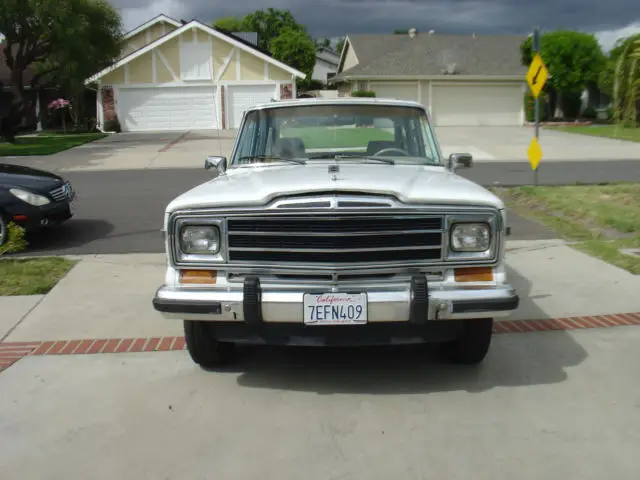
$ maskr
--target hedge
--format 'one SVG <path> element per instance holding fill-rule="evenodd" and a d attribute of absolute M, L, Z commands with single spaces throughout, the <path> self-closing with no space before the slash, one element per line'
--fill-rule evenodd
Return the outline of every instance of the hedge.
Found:
<path fill-rule="evenodd" d="M 525 116 L 527 122 L 535 122 L 535 98 L 530 91 L 527 91 L 524 96 L 525 110 Z M 540 101 L 539 111 L 540 113 L 540 121 L 548 121 L 548 97 L 546 93 L 541 93 L 539 97 Z"/>
<path fill-rule="evenodd" d="M 373 91 L 353 91 L 351 94 L 352 97 L 376 97 L 376 93 Z"/>

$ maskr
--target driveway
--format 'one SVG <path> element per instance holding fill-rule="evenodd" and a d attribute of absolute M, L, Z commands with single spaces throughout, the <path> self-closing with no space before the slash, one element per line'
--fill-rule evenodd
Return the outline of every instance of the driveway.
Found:
<path fill-rule="evenodd" d="M 528 162 L 527 150 L 535 132 L 534 127 L 437 127 L 436 132 L 445 156 L 455 152 L 471 153 L 476 161 Z M 542 162 L 555 161 L 636 160 L 640 161 L 640 143 L 568 133 L 541 128 L 539 140 L 543 154 Z"/>
<path fill-rule="evenodd" d="M 93 171 L 168 168 L 202 168 L 207 155 L 230 155 L 236 132 L 231 130 L 211 130 L 207 131 L 127 133 L 114 134 L 100 140 L 49 156 L 13 157 L 0 160 L 8 163 L 25 165 L 57 172 L 82 171 Z"/>

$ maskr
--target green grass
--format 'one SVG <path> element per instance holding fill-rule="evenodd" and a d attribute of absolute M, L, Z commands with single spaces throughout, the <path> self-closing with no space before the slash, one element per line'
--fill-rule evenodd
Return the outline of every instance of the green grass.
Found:
<path fill-rule="evenodd" d="M 538 221 L 554 229 L 561 237 L 575 242 L 574 247 L 627 270 L 635 274 L 640 274 L 640 258 L 622 253 L 619 248 L 640 248 L 640 183 L 619 183 L 606 185 L 588 186 L 538 187 L 493 188 L 494 192 L 503 198 L 508 206 L 518 213 Z"/>
<path fill-rule="evenodd" d="M 48 258 L 26 259 L 0 259 L 0 296 L 30 295 L 45 294 L 49 292 L 70 270 L 74 266 L 76 262 L 64 258 L 56 257 Z"/>
<path fill-rule="evenodd" d="M 17 137 L 15 145 L 5 142 L 0 142 L 0 156 L 20 156 L 49 155 L 63 151 L 95 140 L 104 138 L 107 134 L 99 133 L 85 133 L 81 134 L 45 134 L 32 137 Z"/>
<path fill-rule="evenodd" d="M 293 127 L 282 130 L 281 137 L 298 137 L 302 139 L 306 149 L 327 148 L 343 148 L 358 147 L 365 148 L 369 141 L 378 140 L 393 140 L 393 134 L 387 131 L 378 128 L 348 127 L 333 128 L 329 127 Z"/>
<path fill-rule="evenodd" d="M 640 128 L 626 127 L 611 125 L 598 125 L 596 126 L 570 126 L 544 127 L 550 129 L 564 132 L 616 139 L 636 142 L 640 142 Z"/>

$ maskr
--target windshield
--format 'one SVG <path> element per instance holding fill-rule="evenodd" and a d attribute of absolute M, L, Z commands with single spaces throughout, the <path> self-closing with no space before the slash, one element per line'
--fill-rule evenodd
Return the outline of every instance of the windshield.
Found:
<path fill-rule="evenodd" d="M 442 165 L 441 160 L 428 119 L 424 111 L 418 108 L 405 106 L 344 104 L 346 105 L 308 105 L 263 109 L 248 113 L 238 138 L 238 143 L 230 165 L 240 165 L 253 163 L 286 162 L 308 163 L 329 159 L 343 161 Z"/>

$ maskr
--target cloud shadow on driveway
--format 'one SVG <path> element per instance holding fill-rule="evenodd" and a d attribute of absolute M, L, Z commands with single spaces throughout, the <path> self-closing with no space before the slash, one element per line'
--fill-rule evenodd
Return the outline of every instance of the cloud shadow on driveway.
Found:
<path fill-rule="evenodd" d="M 236 373 L 240 372 L 238 383 L 242 387 L 314 392 L 321 394 L 380 394 L 384 395 L 430 393 L 452 391 L 483 392 L 495 387 L 545 385 L 563 382 L 568 376 L 566 369 L 579 365 L 588 357 L 587 351 L 568 333 L 561 331 L 515 334 L 499 334 L 494 336 L 490 351 L 484 362 L 477 366 L 465 366 L 451 365 L 444 360 L 437 345 L 421 345 L 382 347 L 338 348 L 288 347 L 251 347 L 241 349 Z M 530 286 L 527 280 L 510 270 L 510 274 L 518 286 L 522 302 L 532 319 L 549 317 L 546 313 L 538 309 L 528 297 Z"/>

